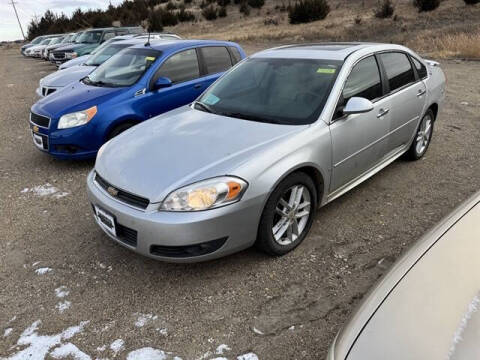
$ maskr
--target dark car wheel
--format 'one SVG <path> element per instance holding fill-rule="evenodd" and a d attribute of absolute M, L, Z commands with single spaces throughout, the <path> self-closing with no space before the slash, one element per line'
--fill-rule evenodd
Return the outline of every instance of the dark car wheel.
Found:
<path fill-rule="evenodd" d="M 413 160 L 418 160 L 423 157 L 427 150 L 431 140 L 433 132 L 434 120 L 434 116 L 433 111 L 429 109 L 422 119 L 416 132 L 415 137 L 409 149 L 406 154 L 408 159 Z"/>
<path fill-rule="evenodd" d="M 117 126 L 112 130 L 110 132 L 108 136 L 107 140 L 109 140 L 113 138 L 121 133 L 126 130 L 134 126 L 136 124 L 131 122 L 125 122 L 127 123 L 123 123 Z"/>
<path fill-rule="evenodd" d="M 289 176 L 280 183 L 269 197 L 261 217 L 256 245 L 264 251 L 272 255 L 284 255 L 299 245 L 305 238 L 311 227 L 317 206 L 317 194 L 315 186 L 311 178 L 303 172 L 297 172 Z"/>

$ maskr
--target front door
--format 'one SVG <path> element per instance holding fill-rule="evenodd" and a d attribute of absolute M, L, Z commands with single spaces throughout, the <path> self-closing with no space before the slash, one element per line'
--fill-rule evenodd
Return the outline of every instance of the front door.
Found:
<path fill-rule="evenodd" d="M 334 192 L 365 173 L 383 158 L 386 152 L 386 140 L 390 127 L 390 102 L 389 98 L 383 98 L 383 88 L 378 65 L 376 58 L 372 55 L 361 60 L 354 67 L 345 83 L 341 98 L 337 107 L 339 113 L 334 116 L 334 121 L 330 126 L 333 153 L 332 160 L 332 178 L 330 192 Z M 351 97 L 363 97 L 373 102 L 375 108 L 371 111 L 361 114 L 343 115 L 340 111 Z"/>

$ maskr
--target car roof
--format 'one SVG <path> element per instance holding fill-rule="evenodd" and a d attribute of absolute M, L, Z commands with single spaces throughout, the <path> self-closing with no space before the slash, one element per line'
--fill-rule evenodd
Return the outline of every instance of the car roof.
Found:
<path fill-rule="evenodd" d="M 238 46 L 237 44 L 230 42 L 226 41 L 208 40 L 171 40 L 155 39 L 150 41 L 150 45 L 149 48 L 160 51 L 173 50 L 173 51 L 198 46 Z M 133 48 L 140 48 L 145 47 L 144 45 L 137 45 Z"/>
<path fill-rule="evenodd" d="M 355 42 L 327 42 L 323 43 L 312 43 L 287 45 L 265 50 L 258 53 L 252 57 L 291 58 L 308 58 L 332 60 L 345 60 L 350 55 L 356 51 L 370 47 L 381 45 L 377 43 Z"/>

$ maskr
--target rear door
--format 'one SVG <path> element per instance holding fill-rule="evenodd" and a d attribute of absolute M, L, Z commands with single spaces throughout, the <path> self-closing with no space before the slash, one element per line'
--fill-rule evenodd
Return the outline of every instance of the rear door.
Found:
<path fill-rule="evenodd" d="M 378 55 L 386 76 L 388 87 L 388 97 L 391 103 L 390 116 L 390 128 L 387 148 L 387 152 L 393 153 L 405 147 L 412 138 L 417 127 L 425 105 L 426 89 L 424 82 L 419 78 L 418 73 L 414 70 L 409 57 L 406 53 L 400 52 L 385 52 Z"/>
<path fill-rule="evenodd" d="M 333 150 L 333 167 L 331 189 L 332 193 L 368 171 L 383 158 L 386 152 L 386 138 L 390 128 L 389 99 L 384 97 L 384 87 L 382 83 L 381 75 L 377 60 L 373 54 L 356 63 L 344 85 L 342 95 L 337 106 L 337 112 L 330 127 Z M 362 97 L 372 101 L 374 107 L 372 111 L 361 114 L 343 115 L 342 110 L 351 97 Z"/>

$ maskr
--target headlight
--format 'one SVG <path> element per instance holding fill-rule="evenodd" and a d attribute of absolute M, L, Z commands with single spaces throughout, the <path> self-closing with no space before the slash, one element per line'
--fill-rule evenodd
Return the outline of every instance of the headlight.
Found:
<path fill-rule="evenodd" d="M 90 108 L 82 111 L 66 114 L 61 117 L 58 124 L 57 129 L 63 129 L 75 127 L 83 125 L 89 122 L 94 116 L 97 112 L 97 108 L 98 107 L 94 106 Z"/>
<path fill-rule="evenodd" d="M 76 58 L 77 57 L 77 53 L 75 52 L 66 52 L 65 54 L 65 58 L 70 59 Z"/>
<path fill-rule="evenodd" d="M 248 185 L 244 180 L 236 177 L 225 176 L 210 179 L 186 186 L 170 193 L 162 203 L 159 210 L 168 211 L 197 211 L 211 209 L 236 202 L 240 200 Z"/>

